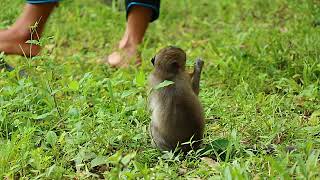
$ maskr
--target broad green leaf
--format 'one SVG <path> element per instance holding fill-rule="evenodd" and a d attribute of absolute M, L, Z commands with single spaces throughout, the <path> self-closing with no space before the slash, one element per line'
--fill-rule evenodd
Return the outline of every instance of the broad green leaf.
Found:
<path fill-rule="evenodd" d="M 79 85 L 78 81 L 71 81 L 69 84 L 69 88 L 74 91 L 80 90 L 79 89 Z"/>
<path fill-rule="evenodd" d="M 80 78 L 79 84 L 81 84 L 88 80 L 92 78 L 92 73 L 91 72 L 87 72 L 87 74 L 86 72 L 81 80 Z"/>
<path fill-rule="evenodd" d="M 153 88 L 156 90 L 166 87 L 175 83 L 173 81 L 165 80 L 164 81 L 160 83 L 156 86 Z"/>
<path fill-rule="evenodd" d="M 50 175 L 54 170 L 56 167 L 55 163 L 54 165 L 53 165 L 47 169 L 47 176 L 51 176 Z"/>
<path fill-rule="evenodd" d="M 319 124 L 320 120 L 320 111 L 314 111 L 310 117 L 309 121 L 309 125 L 310 124 L 315 126 Z"/>
<path fill-rule="evenodd" d="M 143 87 L 145 86 L 146 82 L 146 78 L 145 74 L 141 69 L 141 72 L 140 70 L 136 76 L 135 81 L 138 86 Z"/>
<path fill-rule="evenodd" d="M 36 114 L 32 116 L 33 119 L 38 120 L 44 119 L 53 113 L 53 111 L 39 115 L 36 115 Z"/>
<path fill-rule="evenodd" d="M 77 117 L 81 114 L 80 113 L 78 109 L 71 106 L 68 112 L 68 115 L 72 117 Z"/>
<path fill-rule="evenodd" d="M 133 94 L 134 94 L 136 93 L 132 90 L 127 90 L 129 91 L 125 91 L 121 94 L 121 98 L 125 98 Z"/>
<path fill-rule="evenodd" d="M 106 157 L 104 156 L 98 156 L 92 160 L 91 163 L 91 168 L 101 165 L 106 163 Z"/>
<path fill-rule="evenodd" d="M 215 148 L 216 148 L 220 150 L 224 150 L 228 147 L 229 141 L 226 139 L 218 139 L 214 141 L 210 144 Z"/>
<path fill-rule="evenodd" d="M 121 159 L 121 163 L 124 165 L 128 165 L 131 160 L 136 156 L 136 152 L 132 152 L 134 153 L 130 153 L 125 156 Z"/>
<path fill-rule="evenodd" d="M 58 137 L 57 136 L 55 132 L 51 131 L 50 130 L 47 134 L 46 139 L 47 143 L 51 145 L 52 147 L 56 142 Z"/>
<path fill-rule="evenodd" d="M 120 161 L 122 157 L 122 151 L 117 151 L 116 153 L 109 157 L 108 157 L 107 161 L 113 164 L 118 164 Z"/>

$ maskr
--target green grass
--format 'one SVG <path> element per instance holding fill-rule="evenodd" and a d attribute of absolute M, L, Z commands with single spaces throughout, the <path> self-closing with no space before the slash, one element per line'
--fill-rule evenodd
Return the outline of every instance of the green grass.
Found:
<path fill-rule="evenodd" d="M 113 5 L 93 0 L 64 0 L 48 22 L 43 40 L 44 48 L 40 56 L 30 59 L 22 57 L 7 56 L 1 57 L 17 68 L 14 72 L 0 72 L 0 178 L 47 179 L 96 178 L 101 177 L 117 179 L 155 178 L 160 179 L 194 178 L 207 179 L 259 179 L 263 178 L 286 179 L 320 179 L 320 33 L 320 3 L 316 0 L 267 0 L 263 1 L 225 0 L 200 0 L 180 1 L 162 0 L 160 19 L 150 25 L 142 47 L 143 66 L 137 69 L 115 70 L 95 63 L 112 51 L 114 46 L 121 37 L 125 24 L 124 12 L 118 10 L 116 0 Z M 200 98 L 205 110 L 206 126 L 204 147 L 211 153 L 193 152 L 185 158 L 175 156 L 171 153 L 162 153 L 151 147 L 147 129 L 151 114 L 147 110 L 147 96 L 146 79 L 152 68 L 149 59 L 160 49 L 168 45 L 176 45 L 187 51 L 189 65 L 197 57 L 202 57 L 205 63 L 201 84 Z M 4 28 L 13 23 L 21 11 L 25 1 L 1 0 L 0 28 Z M 227 139 L 229 143 L 220 159 L 213 158 L 214 149 L 208 146 L 222 138 Z M 25 69 L 29 76 L 25 78 L 19 76 L 19 69 Z M 285 150 L 287 146 L 294 146 L 297 150 L 289 153 Z M 275 152 L 269 153 L 266 149 L 272 143 Z"/>

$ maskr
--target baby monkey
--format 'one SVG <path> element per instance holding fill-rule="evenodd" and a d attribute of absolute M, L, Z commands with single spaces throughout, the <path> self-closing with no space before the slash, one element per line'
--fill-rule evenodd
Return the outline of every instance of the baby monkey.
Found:
<path fill-rule="evenodd" d="M 150 131 L 153 145 L 164 151 L 174 150 L 176 147 L 180 147 L 183 152 L 187 152 L 192 149 L 197 149 L 202 142 L 204 126 L 204 119 L 203 110 L 198 97 L 200 76 L 204 62 L 200 59 L 196 60 L 194 67 L 194 71 L 192 74 L 188 74 L 185 69 L 186 61 L 186 54 L 181 48 L 170 46 L 159 51 L 159 52 L 151 61 L 154 66 L 153 72 L 149 75 L 149 85 L 153 88 L 165 80 L 173 81 L 174 83 L 168 86 L 152 91 L 149 98 L 150 102 L 150 108 L 152 112 Z M 188 143 L 191 139 L 193 143 Z"/>

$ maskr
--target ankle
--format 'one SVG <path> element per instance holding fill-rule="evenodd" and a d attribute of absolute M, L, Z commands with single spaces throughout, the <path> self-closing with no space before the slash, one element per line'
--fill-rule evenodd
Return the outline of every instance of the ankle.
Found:
<path fill-rule="evenodd" d="M 129 39 L 123 39 L 119 44 L 119 49 L 127 50 L 132 51 L 136 51 L 138 47 L 141 42 Z"/>
<path fill-rule="evenodd" d="M 126 29 L 126 31 L 123 36 L 119 44 L 119 47 L 120 49 L 131 48 L 135 49 L 142 43 L 143 37 L 139 38 L 140 37 L 135 37 L 137 36 L 132 34 L 135 34 L 129 31 L 131 30 Z"/>
<path fill-rule="evenodd" d="M 31 30 L 30 29 L 26 29 L 16 28 L 12 27 L 14 28 L 9 28 L 8 31 L 9 31 L 9 35 L 10 35 L 16 39 L 20 41 L 24 42 L 31 39 L 37 40 L 41 37 L 38 37 L 37 33 L 31 33 Z"/>

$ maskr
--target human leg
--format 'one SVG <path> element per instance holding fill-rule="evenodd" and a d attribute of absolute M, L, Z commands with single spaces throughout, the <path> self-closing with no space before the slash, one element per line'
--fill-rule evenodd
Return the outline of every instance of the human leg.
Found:
<path fill-rule="evenodd" d="M 108 64 L 113 67 L 124 67 L 129 65 L 129 60 L 135 59 L 137 64 L 141 63 L 141 61 L 138 52 L 138 46 L 142 43 L 144 35 L 150 22 L 151 22 L 157 19 L 159 15 L 160 0 L 126 0 L 127 14 L 127 20 L 126 29 L 123 36 L 118 45 L 118 50 L 109 55 L 107 59 Z"/>
<path fill-rule="evenodd" d="M 58 0 L 29 0 L 20 16 L 12 26 L 5 30 L 0 30 L 0 52 L 5 52 L 5 54 L 25 55 L 29 57 L 30 56 L 34 56 L 38 54 L 40 50 L 40 47 L 36 45 L 30 44 L 25 43 L 26 41 L 31 39 L 38 40 L 41 36 L 44 29 L 45 24 L 56 5 Z"/>

